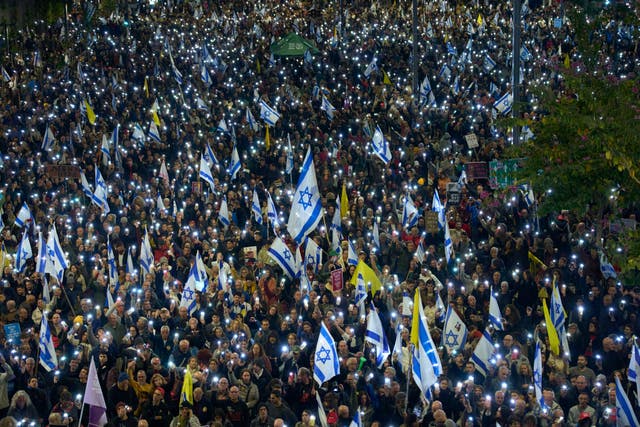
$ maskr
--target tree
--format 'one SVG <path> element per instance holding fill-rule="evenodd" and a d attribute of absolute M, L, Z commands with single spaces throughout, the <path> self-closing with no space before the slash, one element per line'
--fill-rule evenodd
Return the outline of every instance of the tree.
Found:
<path fill-rule="evenodd" d="M 540 213 L 556 212 L 565 209 L 571 210 L 581 217 L 589 210 L 601 218 L 619 216 L 623 209 L 634 206 L 640 199 L 640 145 L 637 140 L 640 133 L 640 78 L 629 75 L 615 75 L 611 68 L 602 64 L 611 64 L 608 58 L 603 57 L 605 50 L 598 45 L 603 27 L 598 19 L 588 18 L 585 14 L 572 13 L 571 22 L 575 24 L 575 30 L 579 62 L 568 64 L 569 57 L 562 58 L 557 70 L 565 77 L 560 87 L 553 90 L 547 87 L 533 88 L 537 94 L 542 118 L 530 125 L 535 135 L 534 139 L 508 150 L 508 156 L 527 158 L 518 174 L 519 179 L 532 185 L 539 198 Z M 631 244 L 629 231 L 612 238 L 605 251 L 625 272 L 640 265 L 640 245 Z M 607 237 L 606 232 L 600 225 L 597 230 L 597 237 Z"/>

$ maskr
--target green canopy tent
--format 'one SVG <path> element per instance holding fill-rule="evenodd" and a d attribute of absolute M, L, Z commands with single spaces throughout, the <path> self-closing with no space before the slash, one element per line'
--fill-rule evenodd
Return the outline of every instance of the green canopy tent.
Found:
<path fill-rule="evenodd" d="M 318 54 L 319 51 L 312 42 L 292 32 L 288 34 L 281 39 L 272 44 L 270 48 L 271 53 L 275 56 L 303 56 L 307 50 L 313 55 Z"/>

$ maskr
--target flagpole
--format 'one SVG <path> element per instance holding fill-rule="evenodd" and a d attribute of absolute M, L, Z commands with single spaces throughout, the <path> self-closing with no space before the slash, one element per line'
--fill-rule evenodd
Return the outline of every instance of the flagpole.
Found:
<path fill-rule="evenodd" d="M 408 350 L 409 350 L 409 363 L 407 372 L 406 377 L 406 386 L 405 395 L 409 397 L 409 388 L 410 382 L 412 378 L 412 364 L 413 359 L 412 355 L 414 350 L 414 344 L 410 342 Z M 408 399 L 405 399 L 405 405 L 404 409 L 405 413 L 406 414 L 408 406 Z"/>

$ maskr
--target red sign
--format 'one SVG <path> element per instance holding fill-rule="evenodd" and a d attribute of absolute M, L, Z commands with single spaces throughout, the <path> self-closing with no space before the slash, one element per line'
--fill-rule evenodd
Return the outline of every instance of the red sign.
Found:
<path fill-rule="evenodd" d="M 331 281 L 332 289 L 334 292 L 339 291 L 343 289 L 343 270 L 341 269 L 335 269 L 331 271 Z"/>

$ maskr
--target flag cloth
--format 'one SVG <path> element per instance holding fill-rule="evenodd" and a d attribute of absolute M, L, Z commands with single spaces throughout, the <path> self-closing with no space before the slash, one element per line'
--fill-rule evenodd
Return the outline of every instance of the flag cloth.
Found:
<path fill-rule="evenodd" d="M 47 273 L 54 275 L 60 284 L 62 281 L 64 270 L 68 268 L 68 261 L 60 243 L 56 229 L 55 223 L 50 230 L 46 246 L 47 254 L 47 260 L 45 269 Z"/>
<path fill-rule="evenodd" d="M 12 79 L 11 78 L 9 74 L 3 65 L 2 70 L 2 75 L 4 82 L 8 82 Z"/>
<path fill-rule="evenodd" d="M 95 125 L 96 121 L 96 116 L 92 108 L 87 100 L 85 98 L 84 102 L 84 106 L 86 111 L 86 116 L 88 120 L 91 125 Z"/>
<path fill-rule="evenodd" d="M 151 272 L 151 268 L 154 262 L 154 258 L 150 243 L 148 231 L 145 226 L 145 234 L 142 240 L 141 245 L 139 260 L 140 265 L 142 270 L 147 274 Z"/>
<path fill-rule="evenodd" d="M 188 367 L 185 371 L 181 392 L 180 399 L 180 404 L 186 401 L 193 405 L 193 383 L 191 371 Z"/>
<path fill-rule="evenodd" d="M 547 406 L 544 402 L 542 391 L 542 377 L 543 369 L 541 353 L 540 345 L 539 341 L 536 341 L 535 353 L 534 354 L 533 377 L 534 387 L 536 400 L 540 405 L 543 409 Z"/>
<path fill-rule="evenodd" d="M 109 236 L 107 236 L 108 269 L 109 285 L 114 287 L 114 292 L 117 293 L 120 285 L 119 281 L 119 277 L 118 270 Z"/>
<path fill-rule="evenodd" d="M 260 113 L 260 118 L 264 120 L 269 126 L 274 126 L 279 119 L 280 115 L 276 110 L 271 107 L 262 99 L 259 104 L 261 110 Z"/>
<path fill-rule="evenodd" d="M 252 201 L 252 211 L 254 215 L 254 218 L 257 224 L 261 225 L 263 224 L 263 220 L 261 207 L 257 191 L 254 188 L 253 192 Z"/>
<path fill-rule="evenodd" d="M 452 240 L 450 234 L 449 226 L 448 222 L 445 222 L 444 246 L 446 261 L 448 263 L 449 263 L 453 255 L 453 247 Z"/>
<path fill-rule="evenodd" d="M 429 331 L 427 319 L 424 313 L 421 299 L 420 292 L 415 292 L 414 301 L 414 307 L 411 332 L 411 341 L 414 346 L 412 358 L 412 374 L 415 381 L 424 396 L 430 395 L 430 387 L 434 385 L 442 373 L 442 367 L 437 350 Z"/>
<path fill-rule="evenodd" d="M 489 332 L 486 328 L 477 344 L 471 357 L 471 360 L 476 367 L 477 370 L 486 378 L 489 372 L 489 367 L 491 363 L 491 359 L 495 356 L 496 349 L 493 344 L 493 340 Z"/>
<path fill-rule="evenodd" d="M 374 154 L 378 156 L 386 165 L 391 161 L 391 152 L 387 141 L 379 126 L 376 126 L 376 129 L 372 138 L 372 146 Z"/>
<path fill-rule="evenodd" d="M 355 412 L 354 416 L 349 426 L 350 427 L 363 427 L 363 425 L 360 412 L 360 408 L 358 407 Z"/>
<path fill-rule="evenodd" d="M 212 192 L 215 191 L 215 185 L 213 177 L 208 163 L 205 159 L 205 155 L 204 152 L 201 156 L 199 173 L 199 177 L 209 184 Z"/>
<path fill-rule="evenodd" d="M 57 357 L 51 335 L 48 322 L 47 315 L 42 315 L 39 340 L 40 363 L 47 372 L 49 372 L 57 367 L 58 363 Z"/>
<path fill-rule="evenodd" d="M 419 217 L 418 211 L 412 199 L 408 192 L 405 196 L 404 201 L 402 215 L 402 224 L 403 228 L 407 229 L 412 227 L 416 225 Z"/>
<path fill-rule="evenodd" d="M 293 150 L 291 144 L 290 136 L 291 135 L 287 134 L 288 147 L 287 148 L 286 159 L 285 172 L 288 176 L 289 175 L 291 174 L 294 168 L 294 159 Z"/>
<path fill-rule="evenodd" d="M 287 225 L 288 232 L 294 239 L 297 244 L 301 244 L 306 236 L 314 230 L 322 218 L 322 210 L 321 199 L 318 187 L 312 153 L 309 146 L 306 154 L 294 196 Z"/>
<path fill-rule="evenodd" d="M 351 284 L 356 285 L 357 283 L 357 278 L 358 274 L 361 274 L 365 282 L 365 285 L 370 288 L 371 295 L 376 295 L 374 294 L 382 289 L 382 285 L 376 274 L 373 269 L 366 264 L 363 260 L 359 260 L 358 264 L 356 268 L 350 281 Z"/>
<path fill-rule="evenodd" d="M 322 100 L 321 107 L 320 107 L 323 112 L 324 110 L 327 116 L 327 117 L 330 121 L 333 120 L 335 111 L 336 111 L 336 108 L 332 106 L 332 105 L 327 98 L 323 95 Z"/>
<path fill-rule="evenodd" d="M 195 294 L 197 287 L 198 276 L 199 277 L 196 264 L 194 263 L 191 268 L 188 279 L 185 283 L 180 302 L 180 307 L 186 307 L 190 316 L 196 309 L 196 305 Z"/>
<path fill-rule="evenodd" d="M 354 304 L 355 306 L 359 307 L 360 314 L 364 316 L 365 312 L 364 306 L 367 296 L 365 282 L 362 274 L 358 274 L 356 280 L 356 284 Z"/>
<path fill-rule="evenodd" d="M 340 214 L 342 218 L 348 216 L 349 210 L 349 202 L 347 194 L 346 185 L 347 184 L 343 181 L 342 187 L 342 191 L 340 199 Z"/>
<path fill-rule="evenodd" d="M 126 273 L 133 275 L 137 274 L 136 273 L 135 266 L 134 267 L 132 248 L 131 246 L 127 248 Z"/>
<path fill-rule="evenodd" d="M 547 306 L 546 299 L 543 298 L 542 301 L 543 305 L 543 309 L 549 342 L 551 351 L 556 355 L 559 355 L 559 338 L 550 316 L 549 310 Z"/>
<path fill-rule="evenodd" d="M 468 332 L 467 327 L 454 308 L 449 305 L 446 316 L 442 335 L 443 343 L 449 354 L 450 354 L 463 348 L 466 342 Z"/>
<path fill-rule="evenodd" d="M 348 255 L 347 264 L 357 266 L 359 260 L 357 252 L 356 253 L 355 247 L 352 241 L 348 240 Z"/>
<path fill-rule="evenodd" d="M 378 314 L 374 306 L 372 306 L 367 319 L 367 326 L 365 334 L 365 340 L 373 345 L 376 350 L 376 363 L 378 368 L 381 368 L 387 358 L 391 353 L 388 341 Z"/>
<path fill-rule="evenodd" d="M 89 405 L 89 413 L 88 426 L 92 427 L 95 426 L 102 427 L 107 424 L 106 405 L 98 377 L 94 358 L 91 359 L 83 401 L 83 405 Z"/>
<path fill-rule="evenodd" d="M 636 390 L 638 402 L 640 403 L 640 349 L 634 339 L 633 348 L 631 354 L 629 366 L 628 371 L 628 380 L 636 383 Z"/>
<path fill-rule="evenodd" d="M 149 91 L 148 82 L 148 78 L 146 75 L 144 81 L 143 89 L 147 98 L 149 98 Z"/>
<path fill-rule="evenodd" d="M 226 122 L 224 118 L 221 118 L 219 122 L 217 127 L 217 131 L 225 133 L 229 133 L 229 130 L 227 126 Z"/>
<path fill-rule="evenodd" d="M 27 229 L 23 233 L 22 239 L 17 247 L 15 265 L 15 270 L 21 273 L 24 272 L 26 265 L 27 260 L 33 257 L 31 245 L 27 233 Z M 4 264 L 2 267 L 4 268 Z"/>
<path fill-rule="evenodd" d="M 553 286 L 550 302 L 550 315 L 554 326 L 558 334 L 562 347 L 562 351 L 569 357 L 569 349 L 568 338 L 566 330 L 566 314 L 564 310 L 557 282 L 554 275 Z"/>
<path fill-rule="evenodd" d="M 319 335 L 314 354 L 314 368 L 313 375 L 314 379 L 320 387 L 325 382 L 329 380 L 340 373 L 340 364 L 335 342 L 324 322 L 322 321 Z"/>
<path fill-rule="evenodd" d="M 132 135 L 132 139 L 136 140 L 144 145 L 145 139 L 146 141 L 146 136 L 143 129 L 142 128 L 139 123 L 135 123 Z"/>
<path fill-rule="evenodd" d="M 530 269 L 533 277 L 537 277 L 536 276 L 540 270 L 544 271 L 548 268 L 547 267 L 544 263 L 531 252 L 529 250 L 528 254 L 528 258 L 530 262 Z"/>
<path fill-rule="evenodd" d="M 161 140 L 158 128 L 155 122 L 151 122 L 147 133 L 148 137 L 153 140 L 159 143 L 161 142 Z"/>
<path fill-rule="evenodd" d="M 328 427 L 328 422 L 321 397 L 320 398 L 320 393 L 315 393 L 318 407 L 318 420 L 319 422 L 321 427 Z"/>
<path fill-rule="evenodd" d="M 503 331 L 504 327 L 502 321 L 502 315 L 500 311 L 500 308 L 495 295 L 492 292 L 490 295 L 489 322 L 493 325 L 495 329 L 499 331 Z"/>
<path fill-rule="evenodd" d="M 25 201 L 23 204 L 15 219 L 15 225 L 16 225 L 21 228 L 22 227 L 30 221 L 32 221 L 33 218 L 29 208 Z"/>
<path fill-rule="evenodd" d="M 383 76 L 383 84 L 386 85 L 391 85 L 393 84 L 387 73 L 386 73 L 384 69 L 381 69 Z"/>
<path fill-rule="evenodd" d="M 102 213 L 106 214 L 110 212 L 110 208 L 108 202 L 108 188 L 104 179 L 98 167 L 96 165 L 95 170 L 95 183 L 94 185 L 95 189 L 93 194 L 92 201 L 102 208 L 104 212 Z"/>
<path fill-rule="evenodd" d="M 440 311 L 440 313 L 437 319 L 440 322 L 444 324 L 446 317 L 447 309 L 446 311 L 445 305 L 442 299 L 439 291 L 437 291 L 436 294 L 436 309 Z"/>
<path fill-rule="evenodd" d="M 342 232 L 342 230 L 341 219 L 339 207 L 339 200 L 337 200 L 338 207 L 337 208 L 334 212 L 330 228 L 332 230 L 336 230 L 340 236 Z"/>
<path fill-rule="evenodd" d="M 218 216 L 219 221 L 223 224 L 226 229 L 230 224 L 230 219 L 226 197 L 223 197 L 220 203 L 220 206 Z"/>
<path fill-rule="evenodd" d="M 164 159 L 163 158 L 161 165 L 158 175 L 159 177 L 163 179 L 163 181 L 167 184 L 169 184 L 170 179 L 169 178 L 167 167 Z"/>
<path fill-rule="evenodd" d="M 152 105 L 150 109 L 150 111 L 152 114 L 153 123 L 157 126 L 160 126 L 161 124 L 158 114 L 159 106 L 157 99 L 156 99 Z"/>
<path fill-rule="evenodd" d="M 306 266 L 311 265 L 313 266 L 314 272 L 318 272 L 319 267 L 322 263 L 322 250 L 320 246 L 311 238 L 307 238 L 305 248 L 305 258 L 304 265 L 306 271 Z"/>
<path fill-rule="evenodd" d="M 237 149 L 238 148 L 234 145 L 230 161 L 229 166 L 228 172 L 231 177 L 231 180 L 234 180 L 238 172 L 241 168 L 241 163 L 239 155 Z"/>
<path fill-rule="evenodd" d="M 508 92 L 503 95 L 497 100 L 496 100 L 494 104 L 494 108 L 502 115 L 506 115 L 510 113 L 512 109 L 513 100 L 513 96 L 511 92 Z"/>
<path fill-rule="evenodd" d="M 36 261 L 36 272 L 44 275 L 46 272 L 46 265 L 47 257 L 46 244 L 44 240 L 42 232 L 38 232 L 38 255 Z"/>
<path fill-rule="evenodd" d="M 432 203 L 432 210 L 438 214 L 438 224 L 440 229 L 444 228 L 446 220 L 445 209 L 444 205 L 441 203 L 437 189 L 436 189 L 433 196 Z"/>
<path fill-rule="evenodd" d="M 267 190 L 267 217 L 271 224 L 275 235 L 276 229 L 278 225 L 278 217 L 277 210 L 269 192 Z"/>
<path fill-rule="evenodd" d="M 245 112 L 245 118 L 247 123 L 254 132 L 257 132 L 259 128 L 258 124 L 255 119 L 251 111 L 247 105 Z"/>
<path fill-rule="evenodd" d="M 608 261 L 606 256 L 602 250 L 598 250 L 599 255 L 600 267 L 601 272 L 605 279 L 613 278 L 616 279 L 617 275 L 613 267 Z"/>
<path fill-rule="evenodd" d="M 41 150 L 45 151 L 49 151 L 52 147 L 54 143 L 55 140 L 53 132 L 51 129 L 52 128 L 48 125 L 47 125 L 43 139 L 42 145 L 41 146 Z"/>
<path fill-rule="evenodd" d="M 376 71 L 378 71 L 377 61 L 378 60 L 374 57 L 371 61 L 366 68 L 364 72 L 364 77 L 369 78 L 372 73 Z"/>
<path fill-rule="evenodd" d="M 280 237 L 276 237 L 269 247 L 268 252 L 269 256 L 280 266 L 288 277 L 292 279 L 296 278 L 298 272 L 294 256 L 293 255 L 287 246 Z"/>
<path fill-rule="evenodd" d="M 488 55 L 490 54 L 486 54 L 483 61 L 483 67 L 484 71 L 488 73 L 491 72 L 496 65 L 496 62 Z"/>
<path fill-rule="evenodd" d="M 633 408 L 620 382 L 619 378 L 615 375 L 616 410 L 617 426 L 621 426 L 640 427 Z"/>

